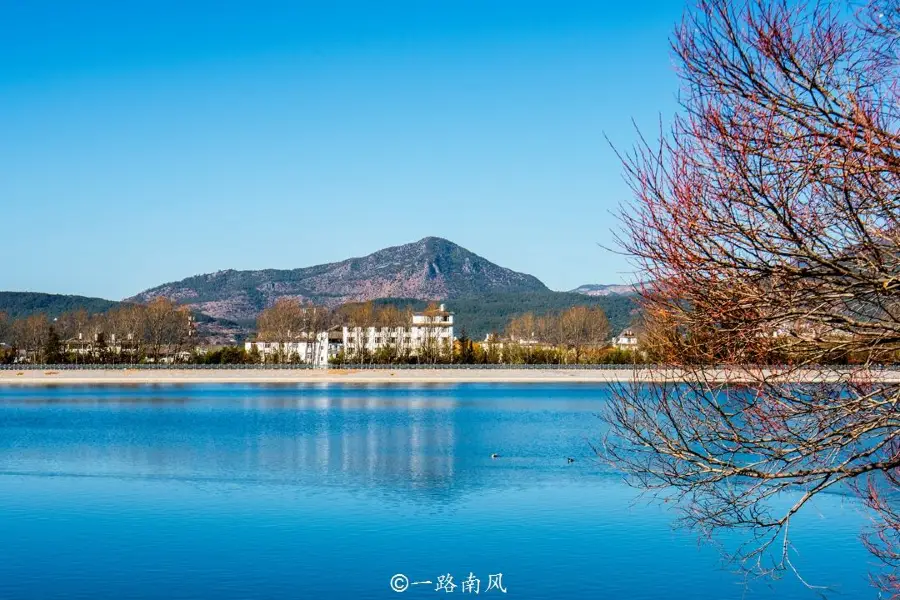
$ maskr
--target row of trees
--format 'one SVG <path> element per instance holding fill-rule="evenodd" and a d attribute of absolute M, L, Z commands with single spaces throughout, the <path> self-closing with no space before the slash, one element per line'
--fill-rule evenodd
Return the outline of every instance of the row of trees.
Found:
<path fill-rule="evenodd" d="M 505 330 L 504 354 L 507 362 L 569 362 L 580 363 L 587 357 L 596 362 L 608 352 L 598 352 L 607 349 L 610 336 L 610 327 L 604 311 L 599 307 L 576 306 L 564 311 L 537 316 L 532 313 L 527 313 L 511 320 Z"/>
<path fill-rule="evenodd" d="M 44 314 L 36 314 L 17 319 L 10 319 L 0 313 L 0 341 L 5 345 L 0 358 L 4 362 L 22 359 L 37 363 L 103 363 L 172 362 L 183 358 L 190 349 L 193 332 L 193 320 L 189 311 L 164 298 L 157 298 L 145 305 L 125 304 L 101 314 L 88 314 L 84 309 L 66 313 L 52 319 Z"/>
<path fill-rule="evenodd" d="M 644 361 L 644 355 L 636 351 L 619 349 L 606 344 L 581 349 L 577 357 L 574 349 L 561 346 L 526 344 L 508 340 L 502 341 L 494 335 L 482 342 L 476 342 L 463 335 L 455 342 L 452 362 L 460 364 L 506 364 L 513 365 L 532 364 L 536 365 L 559 364 L 616 364 L 629 365 Z"/>

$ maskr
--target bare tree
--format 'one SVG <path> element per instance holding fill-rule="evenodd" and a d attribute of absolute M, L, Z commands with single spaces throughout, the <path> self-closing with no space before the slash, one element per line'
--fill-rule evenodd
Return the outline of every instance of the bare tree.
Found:
<path fill-rule="evenodd" d="M 626 173 L 638 202 L 626 215 L 622 243 L 639 262 L 641 279 L 654 282 L 642 290 L 646 342 L 684 385 L 621 387 L 606 416 L 611 426 L 607 451 L 642 489 L 675 491 L 684 523 L 709 535 L 728 528 L 747 533 L 747 543 L 732 556 L 756 574 L 792 569 L 789 534 L 792 519 L 815 495 L 848 485 L 858 490 L 875 523 L 866 544 L 886 564 L 879 583 L 892 594 L 899 594 L 897 494 L 900 463 L 900 386 L 884 382 L 871 366 L 897 356 L 900 345 L 900 147 L 897 76 L 900 5 L 894 0 L 876 3 L 851 18 L 848 4 L 824 2 L 809 6 L 771 0 L 732 3 L 701 0 L 677 31 L 672 45 L 682 81 L 683 112 L 657 143 L 644 142 L 625 158 Z M 725 386 L 707 368 L 712 363 L 741 369 L 749 385 Z M 774 379 L 773 370 L 746 366 L 773 362 L 788 363 Z M 777 496 L 792 499 L 789 509 L 779 512 L 769 500 Z M 849 360 L 860 363 L 852 369 L 836 371 L 826 364 Z M 785 384 L 793 369 L 803 369 L 803 384 Z"/>
<path fill-rule="evenodd" d="M 280 362 L 286 362 L 290 360 L 290 344 L 301 338 L 307 323 L 303 307 L 297 298 L 278 298 L 272 306 L 262 311 L 257 320 L 257 335 L 261 341 L 273 342 L 277 344 L 276 359 Z"/>
<path fill-rule="evenodd" d="M 537 319 L 533 313 L 529 312 L 511 319 L 506 328 L 506 334 L 511 340 L 522 341 L 520 340 L 535 341 L 540 332 L 538 330 Z"/>
<path fill-rule="evenodd" d="M 158 296 L 144 307 L 144 333 L 150 355 L 157 361 L 174 361 L 186 343 L 192 333 L 190 314 L 186 307 L 179 307 L 169 300 Z"/>
<path fill-rule="evenodd" d="M 598 307 L 575 306 L 561 313 L 558 318 L 559 322 L 558 329 L 560 330 L 563 343 L 574 351 L 574 357 L 575 363 L 579 363 L 581 359 L 583 350 L 587 347 L 599 347 L 607 342 L 610 334 L 608 321 L 602 308 Z"/>
<path fill-rule="evenodd" d="M 452 349 L 449 345 L 444 343 L 441 336 L 444 326 L 444 318 L 446 314 L 438 303 L 431 301 L 422 312 L 425 319 L 421 326 L 423 331 L 423 338 L 420 346 L 417 350 L 420 362 L 436 364 L 445 358 L 449 359 Z"/>
<path fill-rule="evenodd" d="M 44 347 L 50 330 L 50 323 L 45 314 L 34 314 L 17 320 L 12 323 L 11 334 L 15 347 L 25 353 L 26 360 L 38 363 L 43 362 Z"/>
<path fill-rule="evenodd" d="M 400 359 L 407 362 L 411 359 L 413 349 L 412 328 L 414 313 L 411 306 L 407 306 L 399 313 L 399 327 L 402 328 L 398 330 L 400 337 L 398 340 L 398 354 Z"/>
<path fill-rule="evenodd" d="M 536 316 L 532 313 L 526 313 L 512 319 L 507 326 L 506 335 L 511 345 L 506 355 L 513 357 L 519 353 L 524 353 L 524 362 L 530 363 L 533 359 L 562 361 L 568 359 L 569 350 L 573 353 L 575 362 L 580 362 L 585 347 L 598 347 L 607 342 L 609 335 L 609 325 L 605 314 L 600 307 L 588 307 L 579 305 L 558 313 Z"/>
<path fill-rule="evenodd" d="M 320 351 L 320 334 L 325 333 L 326 335 L 324 340 L 327 354 L 327 346 L 328 342 L 327 335 L 331 321 L 331 313 L 328 308 L 310 303 L 302 306 L 301 323 L 303 334 L 307 342 L 306 348 L 307 354 L 303 361 L 310 363 L 315 363 L 316 357 Z"/>
<path fill-rule="evenodd" d="M 387 363 L 393 363 L 401 355 L 405 342 L 405 332 L 411 321 L 407 321 L 406 315 L 393 305 L 385 305 L 376 312 L 375 321 L 381 341 L 380 354 L 380 359 Z"/>
<path fill-rule="evenodd" d="M 350 344 L 352 355 L 351 360 L 361 363 L 368 362 L 372 357 L 370 350 L 370 341 L 376 317 L 374 304 L 371 302 L 359 303 L 345 306 L 343 312 L 349 326 Z"/>
<path fill-rule="evenodd" d="M 512 363 L 520 361 L 530 364 L 534 345 L 541 341 L 541 337 L 544 333 L 545 324 L 530 311 L 511 319 L 507 325 L 505 331 L 506 340 L 503 352 L 505 362 Z"/>
<path fill-rule="evenodd" d="M 145 339 L 147 335 L 147 320 L 146 316 L 147 308 L 142 305 L 133 305 L 129 304 L 117 307 L 111 310 L 103 316 L 103 328 L 110 336 L 112 342 L 117 349 L 118 359 L 131 363 L 140 361 L 145 353 Z"/>
<path fill-rule="evenodd" d="M 87 326 L 91 319 L 89 313 L 82 308 L 77 310 L 65 313 L 59 316 L 55 324 L 58 332 L 63 339 L 77 337 L 79 334 L 88 335 Z"/>

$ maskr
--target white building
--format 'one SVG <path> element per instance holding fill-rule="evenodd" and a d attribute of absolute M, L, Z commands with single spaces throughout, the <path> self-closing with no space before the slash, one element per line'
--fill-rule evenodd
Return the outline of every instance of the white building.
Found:
<path fill-rule="evenodd" d="M 263 341 L 250 341 L 245 343 L 245 349 L 249 352 L 255 348 L 263 357 L 278 356 L 287 361 L 294 357 L 304 363 L 326 368 L 330 360 L 341 354 L 350 362 L 389 348 L 399 356 L 423 356 L 450 352 L 454 341 L 453 316 L 442 303 L 438 310 L 414 313 L 410 324 L 406 326 L 390 327 L 372 326 L 366 327 L 345 325 L 334 327 L 326 332 L 300 334 L 297 339 L 285 342 Z"/>
<path fill-rule="evenodd" d="M 632 329 L 625 329 L 618 336 L 613 339 L 613 346 L 620 350 L 636 350 L 638 347 L 638 340 L 636 335 Z"/>
<path fill-rule="evenodd" d="M 136 355 L 138 350 L 138 342 L 131 333 L 125 335 L 124 338 L 113 333 L 107 335 L 101 332 L 95 332 L 86 336 L 82 332 L 73 337 L 60 342 L 63 352 L 83 356 L 95 357 L 105 353 L 120 355 Z"/>
<path fill-rule="evenodd" d="M 245 351 L 250 352 L 255 348 L 263 358 L 277 356 L 282 360 L 288 362 L 295 359 L 303 363 L 321 367 L 327 366 L 329 359 L 336 357 L 343 347 L 343 337 L 339 328 L 332 328 L 327 331 L 320 332 L 314 335 L 310 334 L 301 334 L 296 340 L 284 342 L 261 341 L 245 342 Z"/>

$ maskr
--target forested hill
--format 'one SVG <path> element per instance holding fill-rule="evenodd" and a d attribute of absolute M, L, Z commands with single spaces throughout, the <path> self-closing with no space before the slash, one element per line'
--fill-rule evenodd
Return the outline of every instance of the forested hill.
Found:
<path fill-rule="evenodd" d="M 455 314 L 455 335 L 460 336 L 463 332 L 471 338 L 477 340 L 482 339 L 491 332 L 501 333 L 512 318 L 521 314 L 529 312 L 540 314 L 562 310 L 578 305 L 601 306 L 609 319 L 611 335 L 615 335 L 631 324 L 636 314 L 637 306 L 635 296 L 613 294 L 602 296 L 588 296 L 574 293 L 549 291 L 547 292 L 528 292 L 504 294 L 488 294 L 476 297 L 455 299 L 447 302 L 447 309 Z M 428 303 L 413 299 L 395 298 L 387 298 L 373 301 L 377 304 L 393 304 L 399 307 L 409 306 L 416 310 L 424 308 Z"/>
<path fill-rule="evenodd" d="M 57 317 L 63 313 L 83 309 L 90 313 L 103 313 L 120 303 L 114 301 L 98 298 L 70 295 L 51 294 L 32 292 L 0 292 L 0 313 L 4 313 L 11 318 L 19 318 L 38 313 L 45 313 L 49 318 Z"/>

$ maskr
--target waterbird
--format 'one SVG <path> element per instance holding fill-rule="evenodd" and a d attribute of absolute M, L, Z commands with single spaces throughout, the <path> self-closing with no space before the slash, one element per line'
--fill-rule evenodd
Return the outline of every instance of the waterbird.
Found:
<path fill-rule="evenodd" d="M 500 455 L 496 453 L 492 453 L 491 456 L 492 459 L 495 459 L 500 457 Z"/>
<path fill-rule="evenodd" d="M 575 462 L 575 459 L 571 457 L 567 457 L 567 463 L 570 464 Z"/>

